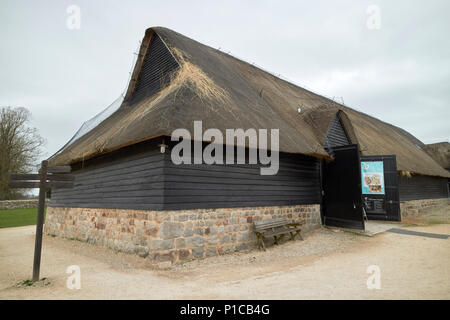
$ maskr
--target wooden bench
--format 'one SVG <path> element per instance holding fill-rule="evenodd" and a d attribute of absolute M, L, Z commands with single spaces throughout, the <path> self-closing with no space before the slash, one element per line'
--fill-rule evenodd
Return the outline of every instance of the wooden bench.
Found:
<path fill-rule="evenodd" d="M 255 232 L 257 236 L 259 244 L 259 248 L 266 250 L 264 242 L 264 238 L 274 237 L 275 244 L 278 245 L 280 240 L 287 234 L 290 234 L 291 240 L 295 240 L 295 236 L 299 235 L 300 239 L 303 240 L 300 234 L 301 230 L 300 223 L 293 223 L 289 221 L 285 218 L 280 218 L 276 219 L 273 219 L 261 221 L 254 221 Z"/>

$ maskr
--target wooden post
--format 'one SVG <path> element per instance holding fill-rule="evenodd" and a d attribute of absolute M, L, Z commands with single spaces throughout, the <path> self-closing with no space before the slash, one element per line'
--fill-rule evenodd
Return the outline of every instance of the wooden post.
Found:
<path fill-rule="evenodd" d="M 32 281 L 34 282 L 39 281 L 40 268 L 41 256 L 42 245 L 43 229 L 44 217 L 45 205 L 45 201 L 47 186 L 46 187 L 48 161 L 44 160 L 41 165 L 40 176 L 39 202 L 37 220 L 35 242 L 35 247 L 34 256 Z"/>
<path fill-rule="evenodd" d="M 41 254 L 42 248 L 43 231 L 46 191 L 51 187 L 60 188 L 72 188 L 75 179 L 74 175 L 70 175 L 71 170 L 71 166 L 54 166 L 48 167 L 48 161 L 44 160 L 41 164 L 41 168 L 38 174 L 10 174 L 9 188 L 39 188 L 39 202 L 37 218 L 34 256 L 32 282 L 39 281 Z"/>

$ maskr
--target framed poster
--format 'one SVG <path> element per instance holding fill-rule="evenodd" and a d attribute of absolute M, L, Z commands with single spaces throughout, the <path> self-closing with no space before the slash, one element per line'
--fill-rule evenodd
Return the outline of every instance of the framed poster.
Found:
<path fill-rule="evenodd" d="M 383 161 L 365 161 L 361 163 L 362 192 L 364 194 L 368 194 L 375 195 L 373 194 L 384 195 L 385 193 L 384 176 L 384 172 Z"/>

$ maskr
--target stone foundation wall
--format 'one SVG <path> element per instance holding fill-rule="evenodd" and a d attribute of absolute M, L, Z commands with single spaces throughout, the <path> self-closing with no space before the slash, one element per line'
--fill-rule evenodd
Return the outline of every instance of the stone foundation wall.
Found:
<path fill-rule="evenodd" d="M 38 206 L 38 199 L 33 199 L 31 200 L 8 200 L 0 201 L 0 210 L 15 209 L 33 208 L 37 208 Z M 48 198 L 47 201 L 48 203 Z"/>
<path fill-rule="evenodd" d="M 430 199 L 418 200 L 402 201 L 400 204 L 400 208 L 401 216 L 404 217 L 412 216 L 425 215 L 430 213 L 434 210 L 443 208 L 449 205 L 449 198 L 443 198 L 441 199 Z"/>
<path fill-rule="evenodd" d="M 157 263 L 169 261 L 173 263 L 219 255 L 257 247 L 257 241 L 253 228 L 253 221 L 264 219 L 285 217 L 294 222 L 304 222 L 302 232 L 320 226 L 320 205 L 299 205 L 297 206 L 242 208 L 210 209 L 167 211 L 127 210 L 115 209 L 97 209 L 48 207 L 44 230 L 46 234 L 84 241 L 104 246 L 127 253 L 134 253 L 153 260 Z"/>

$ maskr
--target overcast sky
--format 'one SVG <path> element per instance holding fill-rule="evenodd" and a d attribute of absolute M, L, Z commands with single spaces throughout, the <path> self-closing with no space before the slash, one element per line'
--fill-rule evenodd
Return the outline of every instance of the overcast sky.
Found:
<path fill-rule="evenodd" d="M 345 104 L 405 129 L 426 143 L 450 140 L 450 95 L 450 1 L 335 1 L 101 1 L 97 0 L 11 1 L 2 0 L 0 6 L 0 106 L 24 106 L 33 113 L 33 124 L 47 141 L 46 156 L 50 156 L 70 139 L 83 122 L 104 109 L 120 95 L 126 87 L 134 56 L 146 28 L 153 26 L 164 26 L 204 43 L 256 64 L 299 85 L 329 97 L 343 97 Z M 68 29 L 67 20 L 72 15 L 66 11 L 71 4 L 80 7 L 80 29 Z M 380 20 L 374 11 L 367 12 L 369 5 L 376 5 L 380 10 Z M 368 29 L 368 18 L 372 28 L 380 21 L 379 29 Z"/>

